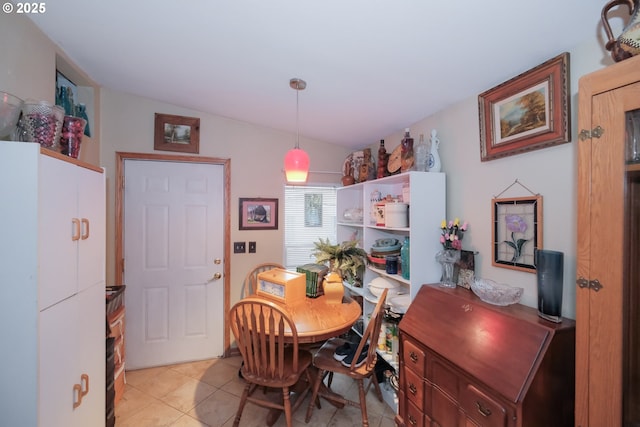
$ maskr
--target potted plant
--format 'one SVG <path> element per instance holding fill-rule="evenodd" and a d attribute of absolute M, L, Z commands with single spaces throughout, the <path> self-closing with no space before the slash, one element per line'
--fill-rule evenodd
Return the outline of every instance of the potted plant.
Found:
<path fill-rule="evenodd" d="M 336 272 L 345 280 L 358 286 L 362 286 L 362 277 L 366 263 L 366 258 L 367 254 L 365 250 L 357 246 L 357 240 L 344 241 L 338 244 L 333 244 L 327 239 L 318 238 L 320 240 L 314 243 L 315 249 L 313 253 L 316 263 L 321 264 L 329 263 L 329 268 L 330 272 Z"/>

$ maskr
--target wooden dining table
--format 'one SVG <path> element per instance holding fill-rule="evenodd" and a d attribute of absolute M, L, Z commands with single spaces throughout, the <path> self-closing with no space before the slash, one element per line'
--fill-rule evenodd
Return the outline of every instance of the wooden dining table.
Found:
<path fill-rule="evenodd" d="M 309 344 L 321 342 L 333 337 L 339 336 L 349 331 L 354 324 L 361 316 L 362 311 L 360 305 L 354 300 L 347 296 L 343 297 L 342 303 L 330 303 L 323 295 L 316 298 L 305 298 L 301 301 L 293 304 L 284 305 L 289 313 L 297 329 L 299 344 Z M 290 335 L 285 332 L 285 337 Z"/>

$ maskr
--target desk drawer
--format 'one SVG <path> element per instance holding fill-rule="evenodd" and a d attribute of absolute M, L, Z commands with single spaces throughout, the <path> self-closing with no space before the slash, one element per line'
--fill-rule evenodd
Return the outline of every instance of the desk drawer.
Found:
<path fill-rule="evenodd" d="M 405 386 L 404 390 L 404 394 L 408 399 L 412 403 L 417 406 L 420 411 L 424 410 L 424 380 L 411 370 L 404 367 L 402 373 L 404 376 L 404 382 Z"/>
<path fill-rule="evenodd" d="M 507 413 L 507 409 L 499 402 L 492 398 L 488 394 L 471 384 L 466 384 L 461 393 L 460 403 L 468 418 L 472 419 L 484 427 L 506 427 L 508 418 Z"/>
<path fill-rule="evenodd" d="M 410 367 L 419 377 L 424 377 L 425 363 L 426 357 L 425 352 L 416 345 L 411 341 L 409 339 L 405 339 L 403 343 L 403 360 L 406 366 Z"/>

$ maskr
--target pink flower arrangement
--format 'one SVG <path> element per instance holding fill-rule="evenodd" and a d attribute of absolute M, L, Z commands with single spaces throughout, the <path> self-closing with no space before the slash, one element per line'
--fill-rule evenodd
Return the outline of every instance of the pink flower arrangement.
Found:
<path fill-rule="evenodd" d="M 444 249 L 448 249 L 461 250 L 462 248 L 461 242 L 463 238 L 464 232 L 466 232 L 469 224 L 465 222 L 460 225 L 460 220 L 456 217 L 455 220 L 447 222 L 446 220 L 443 220 L 440 227 L 441 229 L 440 243 L 442 244 Z"/>

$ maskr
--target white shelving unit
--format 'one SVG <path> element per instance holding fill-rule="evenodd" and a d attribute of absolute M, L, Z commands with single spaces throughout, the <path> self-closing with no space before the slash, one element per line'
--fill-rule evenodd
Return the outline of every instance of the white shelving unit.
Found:
<path fill-rule="evenodd" d="M 446 178 L 444 173 L 408 172 L 344 187 L 337 189 L 337 238 L 338 242 L 355 239 L 359 241 L 362 248 L 369 252 L 377 239 L 396 238 L 401 244 L 407 235 L 410 240 L 410 276 L 408 280 L 397 274 L 392 275 L 372 266 L 366 267 L 362 289 L 345 284 L 349 292 L 363 297 L 363 321 L 365 329 L 368 317 L 375 306 L 376 297 L 367 290 L 366 285 L 377 277 L 383 277 L 400 283 L 400 292 L 409 294 L 412 302 L 421 285 L 436 282 L 440 279 L 441 269 L 435 258 L 436 253 L 442 248 L 439 242 L 441 221 L 446 218 Z M 376 226 L 371 214 L 372 210 L 371 194 L 375 191 L 379 191 L 383 198 L 390 194 L 393 198 L 402 197 L 404 188 L 404 194 L 409 194 L 409 200 L 404 202 L 409 204 L 409 226 L 404 228 L 395 228 Z M 363 209 L 363 221 L 359 223 L 342 219 L 346 210 L 355 208 Z M 391 407 L 397 409 L 397 399 L 392 390 L 382 387 L 384 399 Z M 393 355 L 382 353 L 380 354 L 398 371 Z"/>

